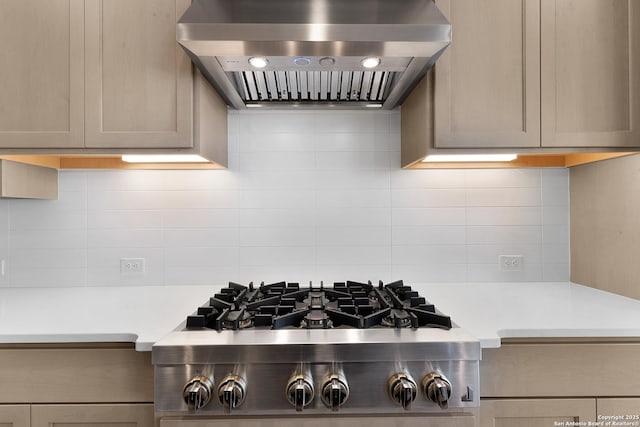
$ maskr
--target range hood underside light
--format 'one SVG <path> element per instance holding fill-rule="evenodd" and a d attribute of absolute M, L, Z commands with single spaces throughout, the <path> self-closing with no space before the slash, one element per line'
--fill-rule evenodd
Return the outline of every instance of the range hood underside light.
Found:
<path fill-rule="evenodd" d="M 450 155 L 430 155 L 424 158 L 422 162 L 509 162 L 515 160 L 518 156 L 515 154 L 454 154 Z"/>

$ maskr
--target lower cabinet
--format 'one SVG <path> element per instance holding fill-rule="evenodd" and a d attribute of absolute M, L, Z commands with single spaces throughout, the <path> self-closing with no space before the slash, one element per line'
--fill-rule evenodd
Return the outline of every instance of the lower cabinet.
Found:
<path fill-rule="evenodd" d="M 111 426 L 128 427 L 154 427 L 154 421 L 153 404 L 98 404 L 94 405 L 86 404 L 71 405 L 67 404 L 60 405 L 31 405 L 31 427 L 57 427 L 84 426 L 107 427 Z"/>
<path fill-rule="evenodd" d="M 196 420 L 191 421 L 164 419 L 160 421 L 160 427 L 334 427 L 338 426 L 343 427 L 413 427 L 417 426 L 426 427 L 475 427 L 475 416 L 430 416 L 424 417 L 408 416 L 394 417 L 382 416 L 380 417 L 355 417 L 351 418 L 333 417 L 303 418 L 289 418 L 285 419 L 273 418 L 268 419 Z"/>
<path fill-rule="evenodd" d="M 30 409 L 29 405 L 0 405 L 0 427 L 30 427 Z"/>
<path fill-rule="evenodd" d="M 482 399 L 480 407 L 480 418 L 479 427 L 550 427 L 555 426 L 578 425 L 573 423 L 594 421 L 596 417 L 596 399 L 487 399 Z"/>

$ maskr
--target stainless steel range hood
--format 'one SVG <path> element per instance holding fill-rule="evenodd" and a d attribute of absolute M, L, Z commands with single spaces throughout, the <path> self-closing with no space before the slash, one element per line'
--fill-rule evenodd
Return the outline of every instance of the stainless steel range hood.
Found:
<path fill-rule="evenodd" d="M 177 39 L 206 77 L 232 108 L 243 109 L 248 107 L 281 108 L 319 107 L 350 108 L 377 107 L 392 109 L 401 103 L 451 41 L 451 26 L 431 0 L 194 0 L 177 25 Z M 250 61 L 262 61 L 262 69 L 251 65 Z"/>

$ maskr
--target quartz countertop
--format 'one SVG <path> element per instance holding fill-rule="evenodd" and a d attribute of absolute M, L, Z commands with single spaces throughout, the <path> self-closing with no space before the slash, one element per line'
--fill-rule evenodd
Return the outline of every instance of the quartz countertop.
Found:
<path fill-rule="evenodd" d="M 217 286 L 149 286 L 143 287 L 12 288 L 0 288 L 0 343 L 127 342 L 134 342 L 138 351 L 149 351 L 154 343 L 177 327 L 191 313 L 217 291 Z M 499 347 L 502 338 L 595 337 L 640 337 L 640 301 L 570 283 L 529 283 L 478 283 L 410 284 L 458 325 L 477 337 L 484 348 Z"/>

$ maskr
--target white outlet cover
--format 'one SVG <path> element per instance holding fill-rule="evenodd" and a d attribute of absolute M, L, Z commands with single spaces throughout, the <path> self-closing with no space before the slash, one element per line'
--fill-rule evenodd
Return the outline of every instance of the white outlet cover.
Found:
<path fill-rule="evenodd" d="M 139 275 L 144 274 L 145 270 L 145 258 L 120 258 L 120 271 L 121 275 Z"/>
<path fill-rule="evenodd" d="M 524 267 L 524 255 L 499 255 L 499 261 L 500 271 L 519 272 L 523 271 Z"/>

